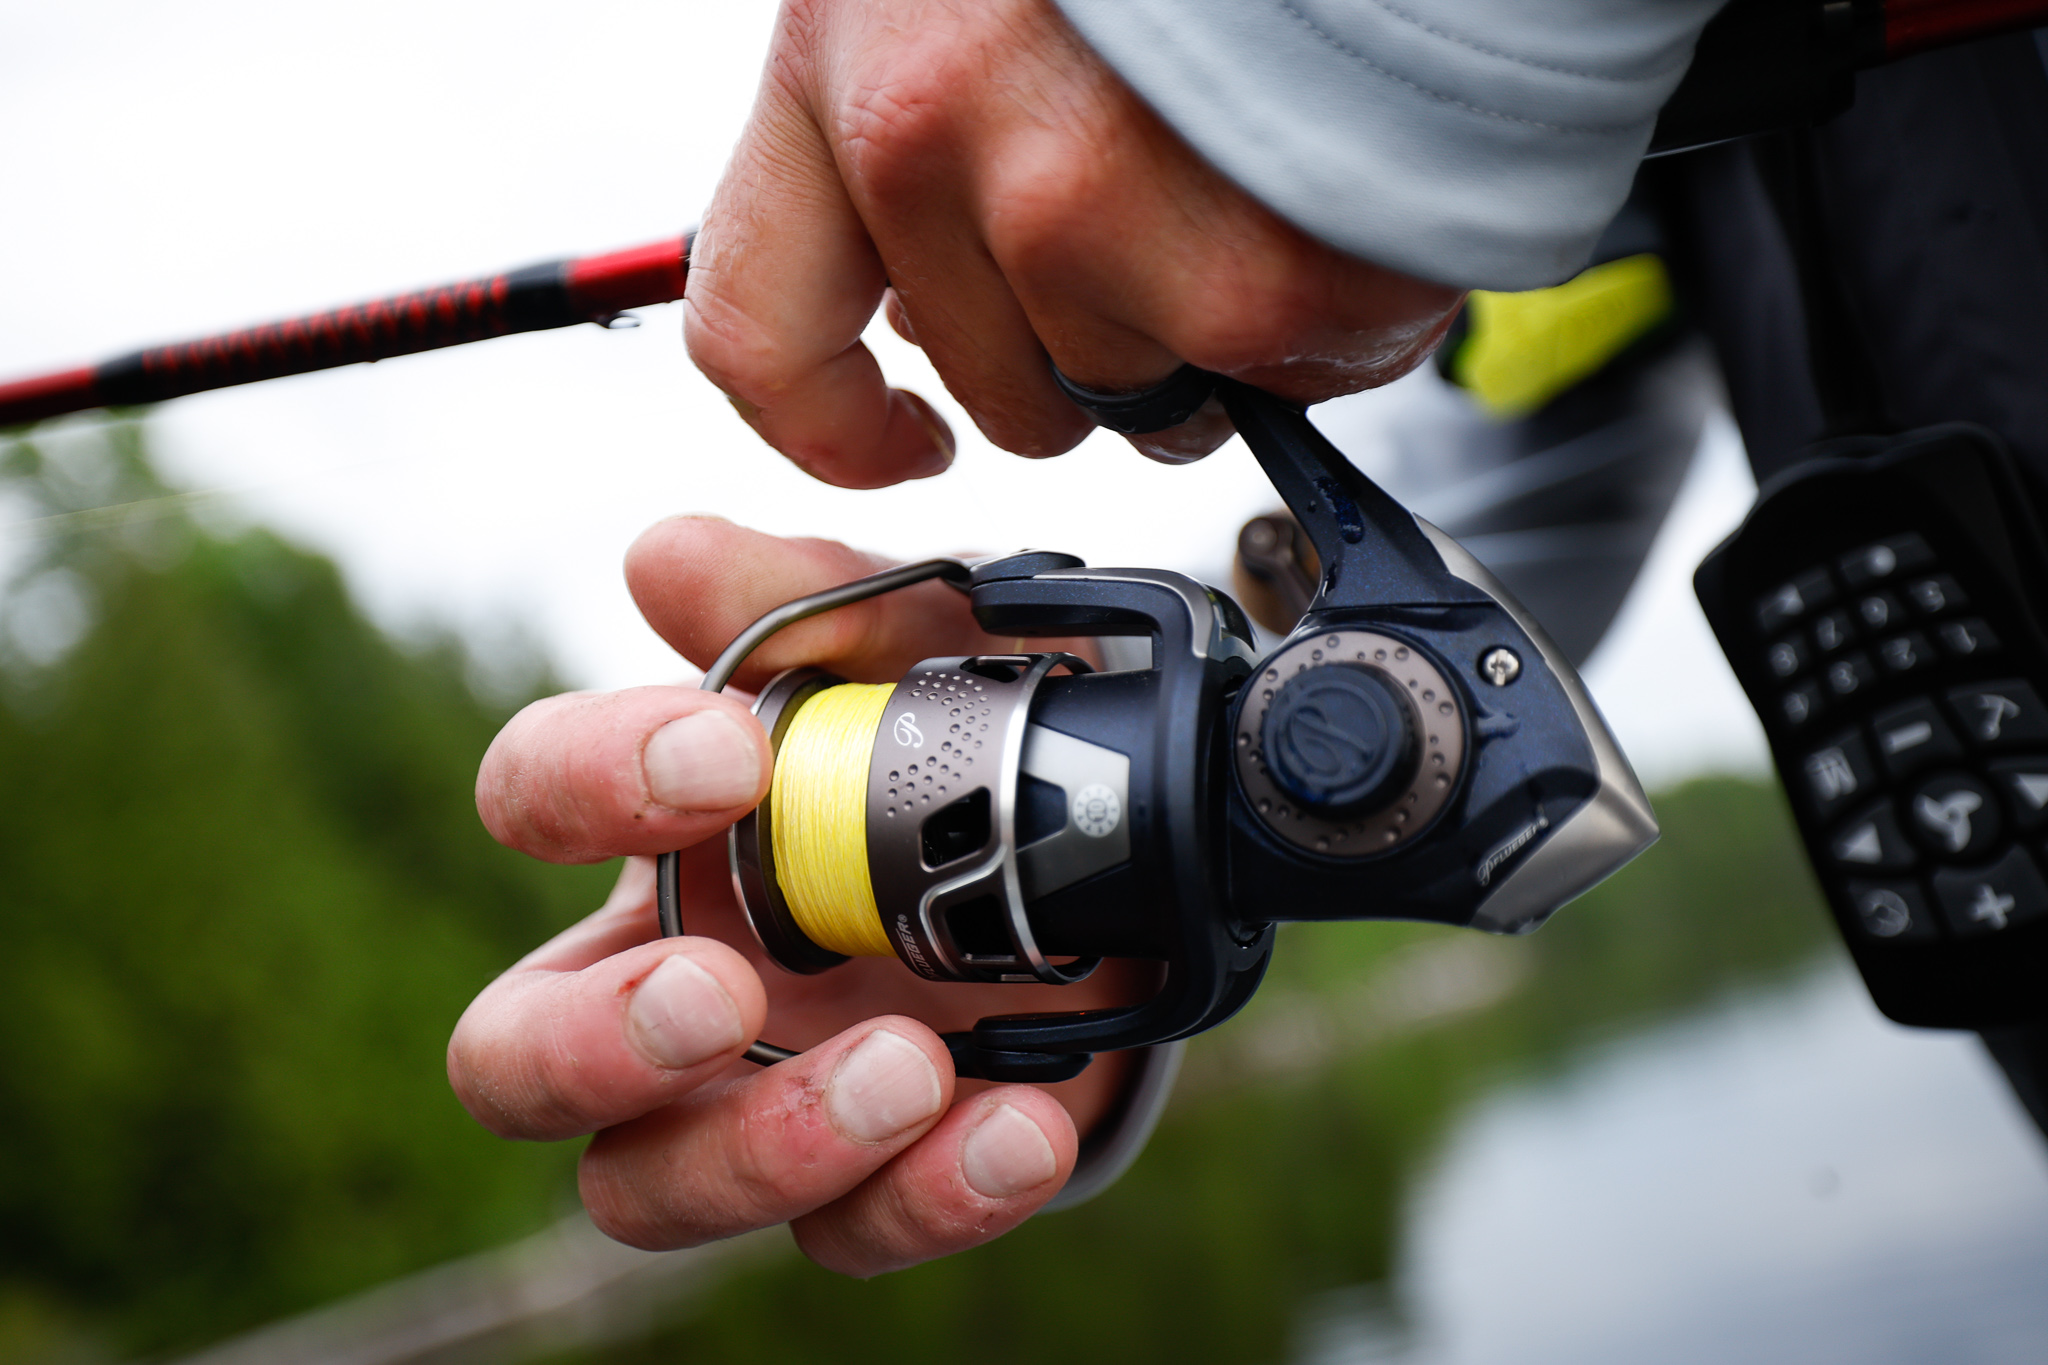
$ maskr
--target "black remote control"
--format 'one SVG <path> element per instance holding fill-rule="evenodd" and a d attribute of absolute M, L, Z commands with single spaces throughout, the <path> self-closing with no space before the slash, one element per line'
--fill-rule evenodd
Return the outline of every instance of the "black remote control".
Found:
<path fill-rule="evenodd" d="M 1993 1030 L 2048 1019 L 2048 633 L 2048 546 L 2019 473 L 1998 438 L 1975 427 L 1945 426 L 1899 436 L 1841 440 L 1765 485 L 1747 519 L 1699 568 L 1694 586 L 1725 654 L 1761 718 L 1809 854 L 1843 934 L 1879 1008 L 1898 1023 Z"/>

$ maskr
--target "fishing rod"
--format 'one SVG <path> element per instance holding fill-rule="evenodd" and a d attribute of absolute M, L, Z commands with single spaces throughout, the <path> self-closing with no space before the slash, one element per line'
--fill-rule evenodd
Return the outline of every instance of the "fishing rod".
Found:
<path fill-rule="evenodd" d="M 621 324 L 630 309 L 679 300 L 685 291 L 692 234 L 620 251 L 553 261 L 194 340 L 144 349 L 100 363 L 0 385 L 0 428 L 93 408 L 155 403 L 200 392 L 470 343 L 499 336 L 592 323 L 610 328 Z"/>
<path fill-rule="evenodd" d="M 152 347 L 99 363 L 0 384 L 0 430 L 92 408 L 153 403 L 206 391 L 459 345 L 498 336 L 583 324 L 618 325 L 628 310 L 683 298 L 692 234 L 621 251 L 544 263 L 181 343 Z M 1855 72 L 1930 50 L 2048 24 L 2048 0 L 1734 0 L 1703 30 L 1689 72 L 1660 115 L 1647 152 L 1654 157 L 1830 117 L 1850 106 Z"/>

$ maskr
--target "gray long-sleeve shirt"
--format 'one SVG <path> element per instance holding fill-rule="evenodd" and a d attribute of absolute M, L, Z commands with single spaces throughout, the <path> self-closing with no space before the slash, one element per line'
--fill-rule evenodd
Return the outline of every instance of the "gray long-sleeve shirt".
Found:
<path fill-rule="evenodd" d="M 1580 268 L 1625 196 L 1657 115 L 1690 61 L 1695 38 L 1722 0 L 1057 0 L 1081 34 L 1195 149 L 1246 191 L 1300 228 L 1348 253 L 1451 286 L 1517 290 L 1554 284 Z"/>

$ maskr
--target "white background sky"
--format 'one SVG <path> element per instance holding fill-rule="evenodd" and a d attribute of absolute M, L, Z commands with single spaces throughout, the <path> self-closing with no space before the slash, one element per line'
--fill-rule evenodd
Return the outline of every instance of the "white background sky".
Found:
<path fill-rule="evenodd" d="M 774 9 L 766 0 L 587 0 L 577 5 L 451 0 L 354 0 L 338 7 L 262 0 L 0 0 L 0 376 L 13 377 L 188 336 L 553 257 L 613 249 L 676 234 L 708 198 L 750 102 Z M 1105 435 L 1056 462 L 1022 462 L 981 443 L 916 352 L 879 328 L 871 338 L 894 380 L 937 401 L 963 439 L 959 463 L 943 478 L 881 492 L 844 493 L 813 482 L 761 446 L 684 358 L 676 308 L 649 309 L 637 333 L 574 328 L 190 398 L 164 407 L 155 423 L 171 477 L 338 558 L 375 615 L 393 626 L 448 622 L 482 638 L 521 628 L 579 685 L 614 686 L 675 677 L 680 665 L 636 617 L 617 570 L 624 547 L 650 521 L 676 511 L 710 511 L 781 534 L 826 534 L 898 555 L 1035 545 L 1218 577 L 1242 519 L 1277 502 L 1241 447 L 1182 470 L 1151 465 Z M 1752 490 L 1726 422 L 1711 430 L 1675 517 L 1589 679 L 1632 756 L 1652 783 L 1705 768 L 1761 769 L 1762 741 L 1691 599 L 1687 578 L 1701 554 L 1740 517 Z M 1353 433 L 1405 401 L 1399 387 L 1361 399 Z"/>

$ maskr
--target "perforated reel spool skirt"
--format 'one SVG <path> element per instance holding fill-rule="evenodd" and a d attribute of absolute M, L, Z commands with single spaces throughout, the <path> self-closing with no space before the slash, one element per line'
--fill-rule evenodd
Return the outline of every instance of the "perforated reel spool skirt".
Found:
<path fill-rule="evenodd" d="M 865 862 L 886 937 L 900 961 L 931 980 L 1071 984 L 1093 971 L 1096 959 L 1053 963 L 1038 948 L 1024 905 L 1017 855 L 1017 803 L 1026 728 L 1036 687 L 1057 667 L 1088 671 L 1086 662 L 1067 654 L 1018 654 L 925 660 L 897 683 L 877 723 L 866 765 Z M 772 794 L 730 832 L 734 887 L 761 944 L 775 962 L 797 973 L 818 973 L 848 959 L 807 935 L 786 891 L 790 869 L 777 867 L 777 796 Z M 822 693 L 846 680 L 813 667 L 785 671 L 764 688 L 754 708 L 778 756 L 799 713 Z M 778 763 L 777 783 L 806 780 Z M 957 931 L 970 920 L 983 931 L 972 937 Z"/>

